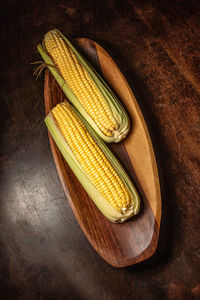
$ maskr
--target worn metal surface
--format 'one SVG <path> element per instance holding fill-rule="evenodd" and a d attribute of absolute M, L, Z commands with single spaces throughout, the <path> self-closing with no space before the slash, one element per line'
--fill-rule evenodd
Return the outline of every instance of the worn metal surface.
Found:
<path fill-rule="evenodd" d="M 1 117 L 0 178 L 1 184 L 0 195 L 0 298 L 4 300 L 17 299 L 23 300 L 46 299 L 106 299 L 110 300 L 125 299 L 200 299 L 200 236 L 199 232 L 200 212 L 200 134 L 200 102 L 199 98 L 200 88 L 199 66 L 200 60 L 199 44 L 200 26 L 200 6 L 198 1 L 40 1 L 10 0 L 1 2 L 1 70 L 0 109 Z M 144 263 L 124 269 L 114 269 L 101 259 L 89 244 L 78 226 L 67 201 L 58 178 L 50 150 L 47 132 L 44 123 L 43 79 L 36 81 L 31 73 L 33 67 L 30 63 L 40 59 L 35 46 L 41 41 L 43 34 L 54 27 L 58 28 L 69 37 L 85 36 L 97 41 L 108 51 L 115 60 L 131 85 L 149 125 L 159 161 L 163 195 L 163 210 L 164 214 L 158 251 L 152 259 Z"/>

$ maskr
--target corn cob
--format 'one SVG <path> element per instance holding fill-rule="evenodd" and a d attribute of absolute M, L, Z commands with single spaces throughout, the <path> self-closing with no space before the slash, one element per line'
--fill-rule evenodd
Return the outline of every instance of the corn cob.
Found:
<path fill-rule="evenodd" d="M 81 183 L 97 206 L 106 217 L 114 222 L 123 222 L 139 211 L 140 202 L 139 197 L 133 185 L 124 170 L 114 156 L 105 145 L 84 120 L 76 111 L 69 103 L 63 102 L 55 107 L 45 119 L 48 128 L 57 145 L 68 163 Z"/>
<path fill-rule="evenodd" d="M 96 72 L 77 51 L 67 38 L 62 35 L 58 30 L 52 30 L 47 33 L 44 38 L 43 47 L 38 44 L 38 49 L 49 69 L 52 73 L 68 98 L 72 103 L 104 141 L 109 142 L 118 142 L 125 138 L 129 130 L 129 119 L 124 109 L 118 99 Z"/>

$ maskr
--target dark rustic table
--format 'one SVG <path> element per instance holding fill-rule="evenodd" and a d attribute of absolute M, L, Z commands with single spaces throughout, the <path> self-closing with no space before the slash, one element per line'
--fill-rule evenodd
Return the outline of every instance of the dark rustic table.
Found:
<path fill-rule="evenodd" d="M 99 300 L 137 299 L 141 300 L 170 299 L 200 299 L 200 109 L 200 42 L 200 1 L 81 1 L 77 0 L 67 1 L 41 1 L 9 0 L 1 2 L 1 65 L 0 72 L 1 120 L 0 175 L 1 183 L 0 214 L 0 300 L 70 299 Z M 89 244 L 79 227 L 67 201 L 59 180 L 50 150 L 47 132 L 44 123 L 43 78 L 36 81 L 33 75 L 31 62 L 41 60 L 35 48 L 46 32 L 54 27 L 58 28 L 69 37 L 88 37 L 100 43 L 113 57 L 124 74 L 133 90 L 149 126 L 159 164 L 162 187 L 163 215 L 160 239 L 157 253 L 148 261 L 125 269 L 115 269 L 102 260 Z"/>

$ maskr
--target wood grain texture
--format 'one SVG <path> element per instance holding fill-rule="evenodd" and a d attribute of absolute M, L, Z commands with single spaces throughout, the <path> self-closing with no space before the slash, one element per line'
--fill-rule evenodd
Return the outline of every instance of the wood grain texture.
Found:
<path fill-rule="evenodd" d="M 106 53 L 104 49 L 94 42 L 90 40 L 82 38 L 75 41 L 80 51 L 86 55 L 88 59 L 103 75 L 105 79 L 117 94 L 129 113 L 131 120 L 131 129 L 127 139 L 122 143 L 111 145 L 109 146 L 121 162 L 135 183 L 142 199 L 142 208 L 140 214 L 124 224 L 114 224 L 107 220 L 96 207 L 82 187 L 66 163 L 51 137 L 49 136 L 52 151 L 57 170 L 65 192 L 71 206 L 80 226 L 91 244 L 100 255 L 111 265 L 117 267 L 122 267 L 134 264 L 149 258 L 155 252 L 158 240 L 161 214 L 161 200 L 159 179 L 156 162 L 150 137 L 142 114 L 135 98 L 125 79 L 110 56 Z M 45 78 L 45 86 L 44 90 L 46 114 L 58 103 L 62 101 L 65 97 L 52 76 L 51 76 L 47 70 Z"/>
<path fill-rule="evenodd" d="M 98 300 L 102 299 L 111 300 L 133 299 L 146 300 L 200 300 L 200 240 L 199 235 L 200 213 L 200 95 L 199 91 L 200 85 L 199 67 L 200 57 L 200 2 L 195 0 L 173 1 L 132 0 L 126 1 L 79 1 L 48 0 L 30 1 L 7 0 L 0 3 L 1 27 L 1 63 L 0 92 L 1 136 L 0 161 L 0 300 Z M 131 267 L 119 269 L 112 267 L 103 260 L 90 245 L 82 232 L 67 200 L 56 171 L 44 122 L 43 77 L 35 81 L 30 63 L 41 59 L 35 48 L 46 32 L 54 27 L 59 28 L 67 37 L 86 36 L 99 42 L 115 60 L 128 81 L 141 108 L 151 134 L 156 152 L 156 157 L 160 162 L 159 172 L 162 177 L 162 223 L 158 247 L 154 256 L 150 259 Z"/>

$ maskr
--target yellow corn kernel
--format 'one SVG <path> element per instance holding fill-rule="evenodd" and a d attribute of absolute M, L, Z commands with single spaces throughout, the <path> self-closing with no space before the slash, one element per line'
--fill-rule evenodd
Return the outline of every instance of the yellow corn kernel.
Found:
<path fill-rule="evenodd" d="M 73 111 L 68 103 L 61 103 L 56 106 L 52 111 L 52 113 L 56 122 L 57 126 L 64 137 L 66 141 L 72 152 L 78 161 L 80 165 L 97 189 L 104 197 L 114 208 L 120 212 L 125 212 L 130 207 L 131 203 L 131 197 L 124 183 L 115 170 L 107 158 L 94 139 L 88 131 L 85 126 L 78 117 Z"/>
<path fill-rule="evenodd" d="M 45 35 L 44 42 L 47 51 L 51 57 L 57 68 L 59 72 L 62 76 L 71 90 L 77 98 L 91 118 L 92 118 L 101 131 L 107 136 L 112 136 L 112 131 L 118 129 L 118 124 L 114 118 L 110 108 L 108 104 L 102 96 L 100 92 L 93 81 L 85 68 L 81 65 L 73 51 L 64 41 L 58 34 L 56 31 L 50 31 Z"/>

